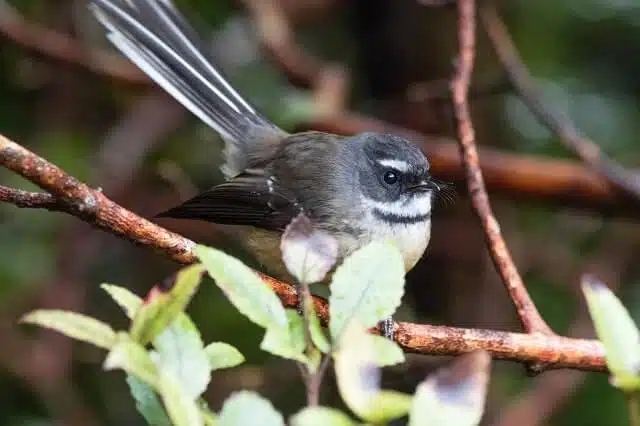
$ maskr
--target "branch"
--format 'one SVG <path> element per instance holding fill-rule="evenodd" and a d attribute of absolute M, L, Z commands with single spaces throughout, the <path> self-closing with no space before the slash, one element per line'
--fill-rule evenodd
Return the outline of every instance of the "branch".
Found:
<path fill-rule="evenodd" d="M 63 207 L 53 196 L 47 193 L 42 193 L 30 192 L 12 188 L 5 187 L 0 185 L 0 202 L 4 202 L 13 204 L 21 208 L 41 208 L 53 211 L 61 211 Z"/>
<path fill-rule="evenodd" d="M 196 259 L 191 250 L 195 246 L 193 242 L 177 234 L 168 231 L 146 220 L 123 208 L 105 196 L 101 191 L 92 188 L 70 176 L 53 164 L 0 135 L 0 164 L 31 181 L 54 196 L 60 205 L 60 210 L 78 217 L 96 227 L 135 243 L 147 246 L 169 255 L 173 259 L 181 263 L 193 263 Z"/>
<path fill-rule="evenodd" d="M 513 301 L 522 324 L 526 332 L 544 335 L 552 334 L 552 332 L 539 313 L 534 303 L 528 293 L 513 261 L 508 248 L 501 234 L 500 228 L 491 208 L 480 166 L 468 101 L 468 93 L 473 67 L 475 51 L 475 0 L 458 0 L 459 20 L 459 54 L 457 72 L 451 84 L 460 151 L 467 177 L 468 188 L 473 207 L 483 226 L 489 249 L 493 262 Z"/>
<path fill-rule="evenodd" d="M 154 224 L 125 209 L 112 201 L 99 191 L 90 188 L 69 175 L 51 163 L 0 135 L 0 164 L 50 192 L 62 210 L 96 227 L 141 246 L 150 248 L 180 263 L 191 263 L 197 261 L 191 249 L 195 243 Z M 604 349 L 599 342 L 592 340 L 573 339 L 552 335 L 512 333 L 499 331 L 457 328 L 406 323 L 397 323 L 394 334 L 399 344 L 408 352 L 436 355 L 456 355 L 480 349 L 488 350 L 494 357 L 524 363 L 534 363 L 541 368 L 560 368 L 564 367 L 583 370 L 605 371 Z M 271 286 L 287 307 L 297 306 L 297 296 L 292 286 L 261 274 L 265 283 Z M 326 324 L 328 318 L 328 305 L 324 299 L 316 297 L 314 301 L 317 313 Z"/>
<path fill-rule="evenodd" d="M 588 166 L 612 183 L 618 188 L 633 197 L 640 199 L 640 176 L 627 170 L 608 156 L 591 140 L 581 135 L 579 131 L 568 118 L 555 113 L 545 105 L 542 96 L 533 83 L 531 76 L 521 59 L 510 37 L 507 29 L 500 17 L 493 2 L 487 1 L 480 11 L 484 26 L 507 76 L 516 92 L 540 122 L 558 136 L 561 142 Z"/>
<path fill-rule="evenodd" d="M 119 55 L 103 51 L 88 48 L 80 42 L 74 39 L 38 24 L 26 20 L 11 6 L 4 0 L 0 0 L 0 32 L 9 39 L 22 46 L 45 56 L 80 66 L 97 74 L 106 76 L 112 79 L 134 84 L 150 84 L 151 80 L 131 63 Z"/>

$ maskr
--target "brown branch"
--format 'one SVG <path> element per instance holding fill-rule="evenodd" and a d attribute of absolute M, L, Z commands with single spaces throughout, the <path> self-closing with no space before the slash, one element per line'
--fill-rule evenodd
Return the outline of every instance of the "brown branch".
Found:
<path fill-rule="evenodd" d="M 481 16 L 487 33 L 510 82 L 518 95 L 540 122 L 557 135 L 562 143 L 587 165 L 623 191 L 632 196 L 640 199 L 640 175 L 629 171 L 602 152 L 599 146 L 589 139 L 581 135 L 579 131 L 568 118 L 553 112 L 544 102 L 542 96 L 533 83 L 531 76 L 521 59 L 504 23 L 500 17 L 493 2 L 487 0 L 481 10 Z"/>
<path fill-rule="evenodd" d="M 70 176 L 53 164 L 0 135 L 0 164 L 31 181 L 54 196 L 61 204 L 61 210 L 79 217 L 94 226 L 138 244 L 142 244 L 169 255 L 173 259 L 182 263 L 191 263 L 195 261 L 195 257 L 191 250 L 194 245 L 192 241 L 174 233 L 168 231 L 152 223 L 119 206 L 108 198 L 100 191 L 92 188 Z"/>
<path fill-rule="evenodd" d="M 468 188 L 473 207 L 483 226 L 489 249 L 493 262 L 513 301 L 520 319 L 526 332 L 531 333 L 550 334 L 552 332 L 539 313 L 534 303 L 528 293 L 513 261 L 509 250 L 501 234 L 499 225 L 492 211 L 481 170 L 475 140 L 475 136 L 468 101 L 468 93 L 473 67 L 475 51 L 475 0 L 458 0 L 459 18 L 459 31 L 458 35 L 459 53 L 457 72 L 451 84 L 460 151 L 467 177 Z"/>
<path fill-rule="evenodd" d="M 9 39 L 26 48 L 42 55 L 79 66 L 97 74 L 106 76 L 112 79 L 132 84 L 150 84 L 151 80 L 129 61 L 116 54 L 89 48 L 77 40 L 36 23 L 27 21 L 11 6 L 4 0 L 0 0 L 0 33 Z"/>
<path fill-rule="evenodd" d="M 150 248 L 180 263 L 193 263 L 196 259 L 191 249 L 196 243 L 151 223 L 118 205 L 99 192 L 78 181 L 51 163 L 0 135 L 0 164 L 50 192 L 62 206 L 61 210 L 73 215 L 94 226 L 139 245 Z M 559 368 L 565 367 L 583 370 L 605 371 L 604 349 L 599 342 L 592 340 L 573 339 L 552 335 L 512 333 L 499 331 L 467 329 L 406 323 L 397 323 L 395 327 L 395 338 L 405 351 L 425 354 L 456 355 L 480 349 L 488 350 L 494 357 L 524 363 L 535 363 L 538 367 Z M 263 275 L 264 281 L 273 288 L 286 306 L 297 306 L 297 297 L 293 288 L 289 285 Z M 328 307 L 325 300 L 315 297 L 316 310 L 325 323 L 328 319 Z"/>
<path fill-rule="evenodd" d="M 13 204 L 21 208 L 41 208 L 53 211 L 60 211 L 62 208 L 61 204 L 51 195 L 47 193 L 30 192 L 3 186 L 0 185 L 0 202 L 4 202 Z"/>

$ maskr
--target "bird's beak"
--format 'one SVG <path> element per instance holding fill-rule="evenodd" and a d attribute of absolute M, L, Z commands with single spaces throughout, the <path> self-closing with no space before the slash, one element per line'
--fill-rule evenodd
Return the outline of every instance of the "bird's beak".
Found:
<path fill-rule="evenodd" d="M 435 180 L 431 179 L 426 180 L 422 181 L 417 184 L 407 188 L 411 191 L 418 192 L 439 191 L 442 189 L 440 185 Z"/>

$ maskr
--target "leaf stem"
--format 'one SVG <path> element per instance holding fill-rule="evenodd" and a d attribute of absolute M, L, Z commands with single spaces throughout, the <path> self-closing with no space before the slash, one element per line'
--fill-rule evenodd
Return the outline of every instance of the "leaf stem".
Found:
<path fill-rule="evenodd" d="M 323 355 L 322 360 L 318 368 L 313 371 L 309 365 L 299 364 L 306 388 L 307 406 L 319 406 L 320 388 L 325 373 L 331 359 L 331 355 Z M 307 347 L 307 355 L 310 357 L 317 349 L 314 345 L 311 337 L 310 326 L 310 321 L 311 309 L 313 301 L 308 283 L 299 283 L 297 287 L 299 300 L 298 306 L 302 306 L 305 339 Z"/>
<path fill-rule="evenodd" d="M 630 426 L 640 426 L 640 392 L 632 392 L 627 394 L 628 402 L 629 418 L 629 422 Z"/>
<path fill-rule="evenodd" d="M 313 303 L 311 294 L 309 284 L 305 283 L 299 283 L 297 286 L 299 302 L 298 301 L 298 306 L 302 306 L 302 310 L 304 327 L 304 333 L 307 350 L 307 354 L 311 354 L 314 348 L 310 332 L 310 312 L 309 305 Z"/>

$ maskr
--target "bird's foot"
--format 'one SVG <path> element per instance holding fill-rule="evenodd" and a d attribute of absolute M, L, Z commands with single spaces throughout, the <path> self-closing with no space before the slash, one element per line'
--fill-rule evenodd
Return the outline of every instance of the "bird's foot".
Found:
<path fill-rule="evenodd" d="M 388 317 L 378 323 L 378 328 L 383 336 L 388 339 L 393 341 L 394 339 L 394 332 L 393 327 L 394 323 L 392 317 Z"/>

